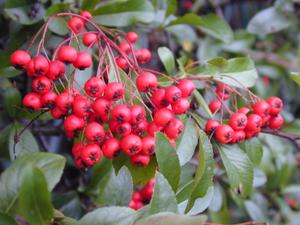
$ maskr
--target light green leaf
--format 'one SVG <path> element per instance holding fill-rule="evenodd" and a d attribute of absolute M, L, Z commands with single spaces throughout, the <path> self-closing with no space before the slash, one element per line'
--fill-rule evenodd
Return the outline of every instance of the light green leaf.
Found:
<path fill-rule="evenodd" d="M 263 210 L 258 206 L 260 205 L 255 203 L 252 201 L 248 200 L 244 202 L 245 208 L 247 212 L 251 218 L 251 219 L 259 221 L 268 221 L 267 216 L 263 214 Z"/>
<path fill-rule="evenodd" d="M 297 83 L 299 86 L 300 84 L 300 74 L 297 72 L 291 72 L 291 76 L 290 74 L 291 79 Z"/>
<path fill-rule="evenodd" d="M 97 4 L 99 4 L 100 1 L 98 0 L 82 0 L 81 3 L 81 9 L 85 10 L 89 10 L 91 11 L 96 8 Z"/>
<path fill-rule="evenodd" d="M 24 168 L 22 183 L 20 188 L 19 201 L 19 206 L 18 210 L 23 217 L 29 222 L 33 225 L 45 225 L 49 224 L 52 219 L 54 214 L 53 207 L 51 201 L 51 197 L 47 185 L 47 181 L 41 170 L 31 165 Z"/>
<path fill-rule="evenodd" d="M 195 97 L 198 103 L 204 110 L 209 117 L 210 118 L 212 118 L 212 114 L 205 100 L 198 90 L 195 90 L 193 93 L 193 94 Z"/>
<path fill-rule="evenodd" d="M 246 153 L 254 165 L 258 166 L 259 165 L 263 155 L 263 146 L 259 139 L 257 138 L 253 138 L 246 140 L 241 146 L 242 148 Z"/>
<path fill-rule="evenodd" d="M 164 47 L 160 47 L 159 49 L 158 47 L 158 54 L 168 74 L 172 74 L 173 70 L 174 72 L 175 65 L 175 61 L 173 53 L 168 48 Z"/>
<path fill-rule="evenodd" d="M 156 143 L 155 144 L 155 149 L 158 166 L 160 171 L 168 181 L 172 188 L 174 192 L 176 191 L 179 183 L 180 175 L 180 166 L 178 157 L 174 148 L 172 147 L 167 138 L 163 133 L 158 132 L 155 136 Z"/>
<path fill-rule="evenodd" d="M 252 189 L 253 177 L 253 165 L 249 158 L 248 157 L 237 145 L 233 145 L 227 146 L 228 145 L 223 145 L 220 149 L 220 154 L 226 171 L 229 178 L 230 185 L 234 190 L 238 190 L 242 197 L 246 197 L 250 195 Z"/>
<path fill-rule="evenodd" d="M 166 18 L 171 15 L 176 13 L 177 9 L 177 0 L 167 0 L 167 8 L 165 14 L 165 18 Z"/>

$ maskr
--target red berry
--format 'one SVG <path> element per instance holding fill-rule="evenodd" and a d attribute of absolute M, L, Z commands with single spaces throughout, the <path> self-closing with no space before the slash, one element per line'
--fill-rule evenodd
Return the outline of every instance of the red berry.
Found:
<path fill-rule="evenodd" d="M 159 110 L 155 113 L 154 118 L 154 122 L 159 126 L 165 127 L 166 125 L 170 123 L 170 122 L 174 117 L 174 115 L 172 111 L 166 108 L 163 108 Z"/>
<path fill-rule="evenodd" d="M 139 105 L 134 105 L 130 107 L 131 117 L 131 118 L 130 122 L 133 123 L 138 123 L 144 120 L 146 115 L 144 108 Z"/>
<path fill-rule="evenodd" d="M 98 123 L 97 122 L 93 122 L 89 124 L 88 124 L 85 130 L 85 137 L 86 137 L 88 141 L 95 143 L 101 143 L 104 139 L 105 135 L 105 131 L 102 126 Z"/>
<path fill-rule="evenodd" d="M 101 118 L 108 118 L 108 114 L 110 110 L 111 106 L 111 102 L 103 98 L 99 98 L 93 103 L 92 107 L 96 115 L 97 116 Z"/>
<path fill-rule="evenodd" d="M 183 99 L 184 98 L 188 97 L 195 89 L 195 85 L 194 84 L 191 80 L 187 79 L 182 79 L 184 80 L 180 80 L 178 84 L 176 85 L 181 91 Z"/>
<path fill-rule="evenodd" d="M 225 124 L 221 124 L 221 125 L 217 127 L 215 134 L 216 139 L 222 144 L 226 144 L 230 142 L 233 138 L 234 134 L 234 131 L 229 125 Z"/>
<path fill-rule="evenodd" d="M 38 76 L 47 75 L 47 74 L 49 70 L 49 63 L 47 59 L 45 57 L 41 56 L 37 56 L 29 61 L 26 67 L 27 73 L 29 77 L 34 77 Z"/>
<path fill-rule="evenodd" d="M 89 114 L 91 110 L 91 104 L 89 100 L 89 99 L 84 96 L 80 95 L 79 95 L 74 98 L 74 99 L 72 107 L 73 111 L 73 113 L 77 116 L 82 118 L 86 118 Z"/>
<path fill-rule="evenodd" d="M 184 128 L 184 124 L 179 119 L 175 118 L 171 120 L 169 124 L 165 127 L 165 132 L 167 136 L 171 139 L 175 139 L 175 138 L 179 137 L 179 136 L 182 132 Z"/>
<path fill-rule="evenodd" d="M 155 138 L 152 136 L 146 136 L 142 138 L 142 151 L 143 153 L 148 155 L 152 155 L 154 154 L 155 146 Z"/>
<path fill-rule="evenodd" d="M 255 131 L 251 130 L 249 130 L 245 129 L 245 138 L 247 139 L 252 138 L 257 136 L 261 130 L 260 127 L 259 129 Z"/>
<path fill-rule="evenodd" d="M 132 133 L 134 134 L 141 135 L 142 133 L 147 131 L 148 127 L 148 122 L 145 120 L 140 121 L 142 122 L 136 123 L 132 123 Z"/>
<path fill-rule="evenodd" d="M 144 200 L 148 200 L 149 201 L 152 197 L 154 190 L 154 185 L 155 181 L 156 180 L 153 179 L 149 180 L 147 184 L 140 190 L 140 193 L 142 197 Z"/>
<path fill-rule="evenodd" d="M 118 122 L 119 123 L 129 122 L 131 118 L 131 112 L 129 108 L 124 104 L 120 104 L 115 106 L 114 107 L 111 111 L 112 120 L 114 120 Z"/>
<path fill-rule="evenodd" d="M 25 69 L 27 64 L 28 64 L 31 59 L 31 57 L 26 51 L 22 50 L 17 50 L 13 52 L 10 57 L 10 61 L 11 65 L 18 69 Z"/>
<path fill-rule="evenodd" d="M 209 108 L 212 113 L 216 113 L 221 109 L 222 105 L 222 103 L 218 100 L 217 99 L 212 101 L 209 103 Z"/>
<path fill-rule="evenodd" d="M 247 124 L 247 116 L 245 114 L 241 113 L 236 113 L 232 115 L 231 114 L 229 121 L 230 126 L 236 131 L 244 130 Z"/>
<path fill-rule="evenodd" d="M 58 95 L 54 92 L 52 91 L 50 91 L 46 93 L 41 96 L 41 102 L 43 107 L 51 109 L 55 106 L 56 99 Z"/>
<path fill-rule="evenodd" d="M 240 107 L 242 108 L 238 109 L 238 113 L 242 113 L 246 115 L 250 112 L 250 109 L 246 107 Z"/>
<path fill-rule="evenodd" d="M 185 98 L 180 98 L 179 100 L 172 104 L 172 109 L 175 114 L 183 114 L 189 109 L 190 105 L 189 101 Z"/>
<path fill-rule="evenodd" d="M 90 67 L 92 64 L 92 59 L 90 54 L 86 52 L 81 51 L 83 52 L 79 52 L 78 51 L 77 56 L 76 60 L 73 63 L 74 67 L 78 68 L 80 70 L 84 70 L 86 68 Z"/>
<path fill-rule="evenodd" d="M 148 131 L 149 135 L 154 136 L 156 132 L 159 132 L 163 130 L 163 127 L 159 126 L 154 122 L 151 122 L 148 127 Z"/>
<path fill-rule="evenodd" d="M 47 76 L 47 77 L 52 80 L 56 80 L 64 76 L 65 76 L 66 71 L 66 67 L 65 66 L 63 62 L 62 64 L 62 62 L 58 60 L 53 60 L 55 61 L 51 61 L 49 65 L 49 70 Z"/>
<path fill-rule="evenodd" d="M 270 107 L 269 103 L 267 101 L 263 100 L 260 101 L 252 105 L 253 112 L 256 114 L 260 115 L 262 117 L 268 116 L 269 115 Z"/>
<path fill-rule="evenodd" d="M 116 138 L 111 138 L 107 140 L 106 140 L 102 146 L 102 150 L 105 157 L 108 158 L 113 158 L 117 156 L 119 154 L 120 150 L 120 141 Z"/>
<path fill-rule="evenodd" d="M 101 160 L 102 153 L 100 147 L 96 144 L 86 144 L 82 149 L 81 154 L 81 158 L 84 164 L 88 165 L 86 166 L 91 166 L 95 164 L 96 163 Z"/>
<path fill-rule="evenodd" d="M 151 60 L 152 56 L 151 52 L 147 49 L 143 48 L 144 49 L 141 49 L 137 52 L 135 53 L 137 53 L 136 56 L 139 61 L 143 64 L 149 62 L 147 61 Z"/>
<path fill-rule="evenodd" d="M 252 131 L 259 131 L 261 128 L 262 124 L 262 120 L 261 116 L 260 116 L 257 114 L 252 114 L 248 116 L 248 118 L 247 127 L 246 125 L 247 130 Z"/>
<path fill-rule="evenodd" d="M 98 77 L 92 77 L 88 80 L 87 80 L 84 86 L 84 89 L 87 94 L 91 97 L 95 98 L 96 97 L 100 97 L 103 93 L 106 85 L 104 81 Z"/>
<path fill-rule="evenodd" d="M 227 85 L 223 83 L 218 83 L 216 91 L 217 96 L 222 100 L 225 100 L 229 98 L 229 95 L 232 91 L 231 87 L 230 87 Z"/>
<path fill-rule="evenodd" d="M 77 142 L 79 143 L 75 143 L 72 148 L 72 154 L 75 159 L 78 157 L 80 157 L 82 150 L 85 145 L 85 143 L 81 142 Z"/>
<path fill-rule="evenodd" d="M 205 131 L 207 135 L 210 135 L 214 133 L 217 128 L 220 124 L 218 121 L 211 119 L 209 120 L 208 120 L 205 127 Z"/>
<path fill-rule="evenodd" d="M 284 121 L 283 117 L 279 114 L 277 116 L 273 117 L 270 118 L 269 123 L 269 127 L 272 129 L 280 129 L 284 123 Z"/>
<path fill-rule="evenodd" d="M 51 114 L 54 119 L 60 119 L 64 117 L 67 113 L 67 111 L 62 110 L 59 108 L 55 106 L 55 107 L 51 109 Z"/>
<path fill-rule="evenodd" d="M 95 33 L 91 32 L 88 32 L 84 34 L 82 38 L 82 41 L 85 46 L 88 47 L 92 46 L 97 40 L 97 35 Z"/>
<path fill-rule="evenodd" d="M 129 43 L 125 41 L 126 42 L 122 42 L 119 44 L 119 48 L 124 52 L 127 53 L 127 54 L 131 52 L 131 47 Z"/>
<path fill-rule="evenodd" d="M 86 166 L 83 162 L 81 158 L 82 157 L 79 157 L 75 158 L 75 166 L 80 169 L 85 169 L 86 167 Z"/>
<path fill-rule="evenodd" d="M 70 109 L 73 103 L 74 99 L 72 95 L 68 92 L 62 92 L 64 93 L 59 94 L 56 99 L 56 106 L 62 110 L 63 111 L 68 111 L 68 109 Z"/>
<path fill-rule="evenodd" d="M 78 135 L 81 130 L 85 125 L 85 121 L 81 118 L 78 117 L 74 115 L 70 115 L 65 119 L 64 124 L 64 128 L 66 132 L 67 136 L 71 137 L 76 136 Z"/>
<path fill-rule="evenodd" d="M 144 206 L 144 204 L 143 203 L 139 201 L 135 201 L 131 200 L 129 204 L 129 207 L 135 210 L 138 210 Z"/>
<path fill-rule="evenodd" d="M 129 32 L 126 34 L 126 38 L 128 42 L 129 41 L 131 43 L 135 43 L 139 37 L 137 33 L 135 32 L 131 32 L 133 31 Z"/>
<path fill-rule="evenodd" d="M 275 96 L 271 96 L 271 97 L 267 99 L 268 104 L 269 102 L 270 108 L 270 114 L 271 116 L 275 116 L 280 113 L 283 107 L 283 101 L 279 98 Z"/>
<path fill-rule="evenodd" d="M 140 92 L 147 92 L 156 88 L 158 83 L 155 75 L 149 72 L 142 72 L 137 76 L 136 83 L 137 87 Z"/>
<path fill-rule="evenodd" d="M 91 13 L 87 11 L 82 11 L 81 13 L 80 11 L 80 16 L 81 16 L 89 20 L 93 18 Z"/>
<path fill-rule="evenodd" d="M 150 156 L 145 154 L 139 154 L 141 153 L 134 155 L 130 157 L 130 160 L 133 165 L 139 167 L 143 167 L 147 166 L 150 162 Z"/>
<path fill-rule="evenodd" d="M 245 135 L 246 135 L 244 131 L 242 130 L 238 130 L 240 131 L 235 131 L 231 142 L 231 143 L 235 144 L 233 143 L 238 143 L 238 144 L 243 142 L 245 139 Z"/>
<path fill-rule="evenodd" d="M 120 56 L 121 57 L 116 58 L 116 63 L 118 67 L 125 71 L 127 71 L 129 67 L 128 66 L 127 62 L 124 58 Z"/>
<path fill-rule="evenodd" d="M 72 18 L 68 20 L 68 25 L 69 29 L 75 33 L 80 33 L 84 28 L 84 24 L 82 19 L 78 17 L 72 17 Z"/>
<path fill-rule="evenodd" d="M 60 48 L 58 52 L 58 59 L 63 62 L 67 63 L 71 63 L 75 62 L 75 61 L 77 58 L 77 52 L 75 48 L 71 46 L 64 46 L 60 47 Z"/>
<path fill-rule="evenodd" d="M 120 99 L 124 96 L 124 88 L 121 83 L 117 82 L 112 82 L 106 85 L 104 92 L 104 96 L 107 100 L 112 101 L 116 101 Z"/>
<path fill-rule="evenodd" d="M 180 89 L 175 86 L 170 86 L 166 88 L 165 94 L 165 98 L 168 102 L 172 104 L 173 103 L 174 103 L 180 99 L 182 94 Z"/>
<path fill-rule="evenodd" d="M 131 126 L 128 122 L 124 122 L 126 123 L 118 124 L 115 129 L 116 134 L 123 137 L 129 135 L 131 132 Z"/>
<path fill-rule="evenodd" d="M 50 91 L 52 86 L 51 81 L 45 76 L 40 76 L 36 78 L 32 81 L 32 89 L 36 92 L 41 95 L 46 93 Z"/>
<path fill-rule="evenodd" d="M 24 97 L 22 102 L 25 107 L 35 110 L 40 109 L 42 106 L 41 99 L 40 95 L 37 94 L 32 92 L 28 92 L 30 93 L 27 93 Z"/>
<path fill-rule="evenodd" d="M 155 106 L 160 109 L 161 108 L 167 107 L 169 104 L 169 103 L 165 98 L 165 89 L 158 89 L 152 94 L 151 99 L 151 101 L 154 105 Z"/>
<path fill-rule="evenodd" d="M 131 134 L 123 138 L 121 142 L 121 148 L 123 152 L 130 156 L 134 155 L 141 151 L 142 149 L 142 142 L 139 136 Z"/>

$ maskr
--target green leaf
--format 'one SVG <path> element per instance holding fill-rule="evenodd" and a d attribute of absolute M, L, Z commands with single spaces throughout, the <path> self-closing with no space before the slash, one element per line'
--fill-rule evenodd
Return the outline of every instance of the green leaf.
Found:
<path fill-rule="evenodd" d="M 29 222 L 33 225 L 45 225 L 49 224 L 52 219 L 54 214 L 53 207 L 51 201 L 51 197 L 47 185 L 47 181 L 41 170 L 31 165 L 24 168 L 22 183 L 20 188 L 19 201 L 19 208 L 18 210 L 23 217 Z"/>
<path fill-rule="evenodd" d="M 29 153 L 39 152 L 39 147 L 34 137 L 31 132 L 27 129 L 21 134 L 18 141 L 16 145 L 15 144 L 15 135 L 18 135 L 20 132 L 24 127 L 23 125 L 17 122 L 15 122 L 11 128 L 9 138 L 9 151 L 10 157 L 13 161 L 16 158 L 25 154 L 31 154 Z"/>
<path fill-rule="evenodd" d="M 209 117 L 210 118 L 212 118 L 212 114 L 205 100 L 198 90 L 195 90 L 193 93 L 193 94 L 195 97 L 198 103 L 204 110 Z"/>
<path fill-rule="evenodd" d="M 65 22 L 63 18 L 52 18 L 51 21 L 48 26 L 51 31 L 57 34 L 62 35 L 66 35 L 69 31 L 68 26 L 67 28 L 66 21 Z M 54 4 L 49 7 L 46 12 L 46 15 L 45 19 L 49 18 L 51 16 L 60 12 L 65 12 L 69 11 L 70 7 L 70 3 L 56 3 L 58 4 Z"/>
<path fill-rule="evenodd" d="M 9 116 L 13 118 L 16 117 L 17 112 L 19 109 L 17 108 L 21 106 L 21 95 L 18 89 L 11 87 L 12 88 L 7 88 L 3 94 L 4 100 L 4 107 L 9 115 Z"/>
<path fill-rule="evenodd" d="M 179 17 L 174 20 L 169 24 L 167 25 L 170 26 L 181 24 L 187 24 L 191 25 L 198 26 L 201 24 L 202 20 L 203 19 L 199 16 L 193 13 L 188 13 L 181 17 Z"/>
<path fill-rule="evenodd" d="M 192 157 L 194 153 L 198 142 L 198 138 L 197 131 L 193 122 L 193 119 L 190 117 L 186 120 L 185 127 L 182 135 L 181 136 L 179 143 L 177 143 L 177 148 L 176 150 L 179 160 L 181 166 L 185 165 Z"/>
<path fill-rule="evenodd" d="M 101 1 L 97 0 L 82 0 L 81 7 L 82 10 L 89 10 L 91 11 L 96 8 L 97 4 Z"/>
<path fill-rule="evenodd" d="M 154 18 L 154 13 L 152 4 L 146 0 L 128 0 L 126 1 L 111 1 L 99 7 L 92 12 L 94 16 L 94 21 L 100 24 L 110 26 L 122 27 L 131 25 L 137 22 L 147 23 L 151 23 Z"/>
<path fill-rule="evenodd" d="M 150 203 L 150 208 L 149 210 L 151 214 L 153 214 L 161 212 L 177 212 L 177 204 L 175 194 L 172 189 L 168 182 L 165 178 L 161 173 L 158 172 L 156 173 L 154 191 L 153 196 Z"/>
<path fill-rule="evenodd" d="M 135 211 L 130 208 L 126 207 L 104 207 L 95 210 L 85 215 L 76 225 L 132 225 L 136 219 L 137 215 Z"/>
<path fill-rule="evenodd" d="M 152 215 L 144 219 L 137 222 L 136 225 L 170 225 L 168 224 L 177 225 L 205 225 L 207 218 L 205 215 L 192 216 L 180 215 L 172 213 L 157 213 L 159 214 Z"/>
<path fill-rule="evenodd" d="M 270 33 L 274 33 L 282 30 L 288 28 L 292 23 L 291 22 L 290 16 L 286 15 L 285 15 L 278 10 L 274 7 L 269 7 L 259 12 L 252 18 L 248 24 L 247 29 L 248 32 L 263 36 L 264 36 Z"/>
<path fill-rule="evenodd" d="M 263 155 L 263 146 L 259 139 L 257 138 L 253 138 L 246 140 L 241 146 L 242 148 L 246 153 L 254 165 L 258 166 L 259 165 Z"/>
<path fill-rule="evenodd" d="M 11 166 L 2 173 L 0 179 L 0 212 L 11 212 L 13 209 L 17 200 L 19 193 L 19 191 L 24 174 L 24 167 L 28 165 L 33 165 L 39 168 L 44 174 L 48 184 L 48 190 L 52 190 L 59 180 L 62 174 L 65 163 L 65 160 L 62 156 L 50 153 L 31 153 L 20 157 L 11 164 Z"/>
<path fill-rule="evenodd" d="M 253 177 L 253 165 L 248 156 L 236 145 L 227 146 L 229 145 L 223 145 L 220 149 L 220 154 L 228 176 L 231 188 L 236 189 L 240 192 L 242 197 L 246 197 L 250 195 L 252 189 Z"/>
<path fill-rule="evenodd" d="M 165 18 L 166 18 L 171 15 L 176 13 L 177 9 L 177 0 L 167 0 L 167 6 L 168 4 L 165 14 Z"/>
<path fill-rule="evenodd" d="M 175 65 L 175 61 L 174 56 L 170 49 L 169 49 L 165 47 L 161 47 L 159 48 L 158 49 L 158 53 L 159 57 L 163 64 L 168 74 L 172 74 L 173 70 L 174 72 Z"/>
<path fill-rule="evenodd" d="M 300 85 L 300 74 L 297 72 L 291 72 L 290 78 L 294 81 L 299 85 Z"/>
<path fill-rule="evenodd" d="M 19 70 L 17 70 L 13 67 L 9 66 L 10 67 L 5 67 L 1 69 L 0 70 L 0 77 L 7 78 L 9 78 L 17 76 L 21 74 L 23 72 Z"/>
<path fill-rule="evenodd" d="M 98 196 L 97 201 L 99 204 L 103 204 L 108 206 L 112 205 L 117 206 L 128 206 L 129 203 L 131 199 L 133 190 L 133 185 L 132 178 L 130 174 L 130 171 L 124 166 L 119 170 L 117 174 L 116 175 L 114 169 L 113 171 L 112 169 L 110 174 L 106 176 L 106 179 L 102 180 L 101 184 L 100 185 L 100 192 Z"/>
<path fill-rule="evenodd" d="M 251 219 L 259 221 L 268 221 L 268 218 L 263 214 L 263 210 L 259 207 L 260 206 L 252 201 L 248 200 L 244 202 L 245 208 L 248 214 L 250 215 Z"/>
<path fill-rule="evenodd" d="M 174 191 L 176 191 L 179 183 L 180 173 L 180 166 L 178 157 L 175 150 L 171 145 L 169 141 L 165 135 L 159 132 L 160 133 L 156 133 L 155 138 L 156 139 L 155 148 L 156 156 L 159 169 L 159 170 L 164 176 L 168 181 Z"/>
<path fill-rule="evenodd" d="M 0 213 L 0 220 L 3 225 L 18 225 L 14 219 L 8 215 L 4 214 L 5 213 Z"/>

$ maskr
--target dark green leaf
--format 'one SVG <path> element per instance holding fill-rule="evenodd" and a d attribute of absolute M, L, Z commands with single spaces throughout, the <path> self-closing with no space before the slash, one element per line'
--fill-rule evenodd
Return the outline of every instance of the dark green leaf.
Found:
<path fill-rule="evenodd" d="M 8 17 L 13 20 L 21 24 L 26 25 L 31 25 L 38 22 L 38 21 L 42 20 L 44 13 L 44 9 L 43 5 L 40 5 L 40 7 L 36 15 L 36 16 L 31 18 L 28 14 L 28 13 L 31 9 L 31 6 L 33 5 L 25 5 L 27 6 L 23 6 L 14 8 L 8 8 L 4 9 L 5 12 Z"/>
<path fill-rule="evenodd" d="M 10 116 L 10 117 L 14 118 L 15 117 L 18 110 L 19 110 L 18 107 L 20 107 L 21 103 L 21 95 L 18 89 L 11 87 L 12 88 L 7 88 L 3 94 L 4 100 L 4 106 L 6 110 Z"/>
<path fill-rule="evenodd" d="M 177 0 L 167 0 L 167 8 L 165 14 L 165 18 L 166 18 L 170 15 L 175 14 L 177 10 Z"/>
<path fill-rule="evenodd" d="M 174 72 L 175 65 L 175 61 L 173 53 L 168 48 L 164 47 L 160 47 L 159 49 L 158 47 L 158 54 L 168 74 L 172 74 L 173 70 Z"/>
<path fill-rule="evenodd" d="M 5 1 L 5 8 L 13 8 L 23 6 L 25 6 L 29 3 L 25 0 L 8 0 L 10 1 Z"/>
<path fill-rule="evenodd" d="M 69 31 L 68 26 L 67 28 L 66 21 L 65 22 L 63 18 L 52 18 L 51 22 L 49 24 L 49 29 L 53 32 L 60 35 L 66 35 Z M 58 4 L 54 4 L 49 7 L 46 12 L 46 18 L 48 18 L 51 16 L 60 12 L 65 12 L 69 11 L 70 7 L 70 4 L 68 3 L 56 3 Z"/>
<path fill-rule="evenodd" d="M 17 76 L 21 74 L 22 72 L 22 71 L 14 69 L 13 67 L 6 67 L 1 69 L 0 70 L 0 77 L 7 78 L 9 78 Z"/>
<path fill-rule="evenodd" d="M 15 220 L 11 217 L 3 213 L 0 213 L 0 220 L 3 225 L 18 225 Z"/>
<path fill-rule="evenodd" d="M 181 24 L 186 24 L 193 25 L 197 26 L 201 24 L 202 20 L 203 19 L 199 16 L 193 13 L 188 13 L 181 17 L 179 17 L 171 22 L 168 26 L 176 25 Z"/>
<path fill-rule="evenodd" d="M 150 203 L 150 214 L 153 214 L 161 212 L 177 212 L 177 204 L 175 195 L 171 187 L 168 182 L 164 177 L 163 175 L 158 172 L 156 173 L 154 191 L 153 196 Z"/>
<path fill-rule="evenodd" d="M 257 138 L 252 138 L 247 140 L 243 143 L 242 148 L 246 153 L 254 165 L 258 166 L 260 163 L 261 159 L 263 155 L 263 146 L 259 139 Z"/>
<path fill-rule="evenodd" d="M 24 169 L 22 182 L 19 195 L 19 206 L 18 210 L 23 217 L 29 222 L 33 225 L 45 225 L 49 224 L 52 219 L 54 214 L 53 207 L 51 201 L 51 197 L 47 185 L 47 181 L 41 170 L 31 165 L 26 167 Z"/>
<path fill-rule="evenodd" d="M 179 183 L 180 173 L 180 166 L 178 157 L 175 150 L 171 145 L 169 141 L 165 135 L 161 133 L 156 133 L 155 137 L 156 141 L 155 148 L 156 156 L 159 169 L 159 170 L 164 176 L 168 181 L 174 191 L 176 191 Z"/>
<path fill-rule="evenodd" d="M 8 147 L 8 143 L 9 137 L 13 124 L 9 124 L 9 125 L 5 127 L 5 128 L 0 131 L 0 144 L 1 148 L 0 152 L 0 156 L 4 158 L 10 159 L 10 157 Z"/>
<path fill-rule="evenodd" d="M 89 10 L 91 11 L 96 8 L 97 4 L 101 1 L 97 0 L 82 0 L 81 7 L 82 10 Z"/>

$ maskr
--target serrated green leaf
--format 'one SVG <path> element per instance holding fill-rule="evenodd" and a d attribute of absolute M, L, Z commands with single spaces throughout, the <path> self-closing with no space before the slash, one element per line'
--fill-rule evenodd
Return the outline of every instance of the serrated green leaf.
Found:
<path fill-rule="evenodd" d="M 168 74 L 172 74 L 173 70 L 174 72 L 175 65 L 175 61 L 174 56 L 170 49 L 169 49 L 165 47 L 161 47 L 159 48 L 158 49 L 158 53 L 159 57 L 163 64 Z"/>

